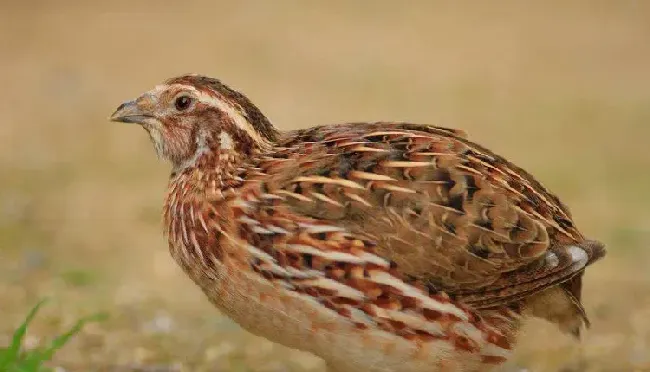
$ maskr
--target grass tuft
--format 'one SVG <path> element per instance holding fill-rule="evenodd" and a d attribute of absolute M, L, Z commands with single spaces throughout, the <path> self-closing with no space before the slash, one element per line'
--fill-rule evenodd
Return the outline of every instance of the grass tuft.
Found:
<path fill-rule="evenodd" d="M 59 350 L 74 336 L 79 333 L 87 323 L 101 321 L 106 318 L 106 314 L 97 314 L 86 317 L 79 320 L 67 331 L 56 337 L 47 346 L 37 347 L 26 351 L 22 347 L 23 340 L 31 323 L 42 306 L 45 304 L 46 300 L 42 300 L 32 308 L 21 325 L 14 332 L 11 343 L 8 347 L 0 348 L 0 372 L 47 372 L 53 369 L 45 367 L 45 363 L 51 360 L 55 353 Z"/>

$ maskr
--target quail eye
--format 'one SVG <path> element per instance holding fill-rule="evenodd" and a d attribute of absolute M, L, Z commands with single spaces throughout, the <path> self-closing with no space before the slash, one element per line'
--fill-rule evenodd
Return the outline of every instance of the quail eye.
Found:
<path fill-rule="evenodd" d="M 189 108 L 192 102 L 191 98 L 187 96 L 181 96 L 175 99 L 175 108 L 180 111 L 183 111 Z"/>

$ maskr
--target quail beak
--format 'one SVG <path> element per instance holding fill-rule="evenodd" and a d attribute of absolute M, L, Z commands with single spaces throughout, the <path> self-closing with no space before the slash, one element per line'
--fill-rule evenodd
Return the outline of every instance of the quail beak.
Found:
<path fill-rule="evenodd" d="M 135 100 L 122 103 L 111 116 L 109 120 L 116 122 L 131 123 L 144 124 L 146 120 L 153 116 L 143 111 L 139 106 Z"/>

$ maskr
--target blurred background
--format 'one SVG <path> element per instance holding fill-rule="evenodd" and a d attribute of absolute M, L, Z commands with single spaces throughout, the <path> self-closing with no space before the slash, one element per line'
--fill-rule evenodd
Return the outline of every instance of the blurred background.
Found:
<path fill-rule="evenodd" d="M 12 331 L 40 297 L 53 298 L 28 334 L 27 344 L 36 345 L 71 325 L 79 317 L 99 311 L 110 313 L 110 320 L 89 326 L 54 359 L 65 371 L 324 371 L 320 360 L 251 336 L 213 309 L 170 259 L 161 231 L 160 213 L 169 167 L 157 160 L 147 135 L 139 127 L 107 122 L 116 106 L 174 75 L 195 71 L 217 77 L 248 95 L 279 128 L 288 129 L 353 120 L 401 120 L 463 128 L 474 139 L 532 172 L 569 205 L 580 228 L 589 236 L 606 242 L 610 256 L 587 270 L 584 298 L 593 326 L 579 345 L 541 321 L 528 323 L 515 362 L 529 371 L 650 371 L 650 90 L 650 1 L 453 2 L 325 1 L 114 1 L 106 2 L 0 1 L 0 346 L 8 343 Z"/>

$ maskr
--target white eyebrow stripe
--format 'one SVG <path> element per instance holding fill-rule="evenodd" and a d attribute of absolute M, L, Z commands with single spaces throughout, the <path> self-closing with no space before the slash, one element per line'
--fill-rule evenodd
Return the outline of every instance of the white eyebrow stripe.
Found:
<path fill-rule="evenodd" d="M 190 85 L 180 84 L 173 84 L 168 87 L 177 86 L 194 93 L 198 100 L 198 101 L 211 106 L 216 107 L 230 118 L 237 128 L 243 131 L 251 137 L 257 144 L 267 144 L 268 142 L 253 126 L 242 111 L 231 103 L 216 96 L 199 90 Z"/>

